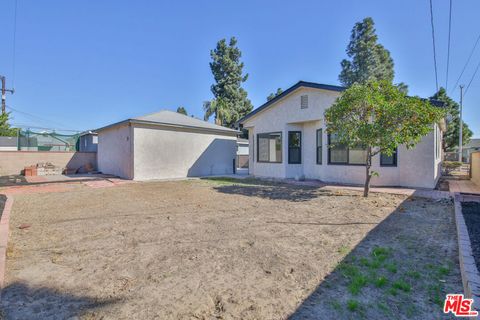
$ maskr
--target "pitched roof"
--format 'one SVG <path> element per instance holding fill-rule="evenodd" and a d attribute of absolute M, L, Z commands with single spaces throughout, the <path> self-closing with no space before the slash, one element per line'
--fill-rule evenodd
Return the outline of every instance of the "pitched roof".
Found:
<path fill-rule="evenodd" d="M 211 123 L 175 112 L 167 110 L 162 110 L 158 112 L 125 120 L 96 130 L 97 132 L 113 126 L 119 125 L 127 122 L 141 124 L 162 125 L 172 127 L 188 129 L 197 129 L 234 134 L 239 133 L 239 131 L 228 128 Z"/>
<path fill-rule="evenodd" d="M 466 148 L 480 148 L 480 139 L 471 139 L 463 148 L 465 149 Z"/>
<path fill-rule="evenodd" d="M 303 81 L 296 82 L 296 84 L 282 92 L 281 94 L 270 100 L 265 103 L 245 116 L 236 122 L 240 124 L 257 113 L 267 108 L 276 102 L 289 94 L 297 89 L 301 87 L 320 89 L 331 91 L 339 92 L 343 91 L 347 88 L 345 87 L 333 85 L 329 85 L 316 83 Z"/>
<path fill-rule="evenodd" d="M 346 87 L 340 86 L 323 84 L 303 81 L 299 81 L 294 85 L 289 88 L 274 98 L 268 101 L 239 120 L 238 119 L 237 124 L 242 124 L 246 120 L 256 114 L 269 107 L 276 102 L 289 94 L 294 91 L 301 87 L 319 89 L 330 91 L 339 92 L 346 90 Z M 441 101 L 430 99 L 429 101 L 434 105 L 438 107 L 442 107 L 444 105 Z"/>

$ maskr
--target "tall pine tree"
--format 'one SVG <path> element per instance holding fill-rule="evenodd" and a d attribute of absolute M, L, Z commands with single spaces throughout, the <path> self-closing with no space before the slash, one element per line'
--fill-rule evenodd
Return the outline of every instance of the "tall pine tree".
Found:
<path fill-rule="evenodd" d="M 444 106 L 446 110 L 447 114 L 447 130 L 443 136 L 443 146 L 446 151 L 452 151 L 459 145 L 460 127 L 459 104 L 449 97 L 445 89 L 442 86 L 437 93 L 430 98 L 444 102 Z M 464 145 L 468 143 L 473 135 L 473 132 L 471 131 L 466 123 L 462 121 L 463 122 L 462 131 L 462 144 Z"/>
<path fill-rule="evenodd" d="M 210 62 L 210 67 L 216 83 L 211 86 L 211 90 L 214 96 L 214 101 L 204 103 L 205 114 L 205 118 L 208 119 L 210 115 L 215 114 L 216 122 L 228 127 L 232 127 L 235 122 L 252 110 L 252 105 L 250 101 L 247 97 L 247 93 L 242 87 L 242 83 L 247 80 L 248 74 L 243 74 L 244 63 L 240 60 L 242 54 L 240 50 L 237 46 L 237 40 L 233 36 L 228 43 L 225 39 L 220 40 L 217 44 L 215 49 L 211 51 L 212 62 Z M 216 109 L 221 107 L 222 112 L 217 112 Z"/>
<path fill-rule="evenodd" d="M 377 42 L 378 38 L 376 32 L 373 19 L 368 17 L 361 22 L 356 23 L 351 33 L 350 43 L 347 47 L 346 52 L 350 60 L 344 59 L 341 63 L 342 70 L 339 76 L 339 80 L 344 86 L 348 87 L 355 83 L 363 84 L 370 80 L 385 80 L 392 82 L 394 78 L 394 64 L 389 51 L 385 49 L 382 45 Z"/>

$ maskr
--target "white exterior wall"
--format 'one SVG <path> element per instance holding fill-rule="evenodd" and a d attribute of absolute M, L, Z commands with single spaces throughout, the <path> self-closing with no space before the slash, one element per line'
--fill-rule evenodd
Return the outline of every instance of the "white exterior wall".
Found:
<path fill-rule="evenodd" d="M 103 173 L 116 175 L 117 176 L 128 179 L 133 179 L 133 159 L 132 146 L 133 142 L 132 135 L 132 127 L 127 124 L 123 125 L 117 126 L 100 131 L 98 135 L 98 147 L 97 156 L 98 170 Z"/>
<path fill-rule="evenodd" d="M 328 142 L 323 115 L 326 109 L 331 106 L 340 93 L 331 91 L 307 88 L 301 88 L 280 100 L 271 106 L 248 119 L 244 123 L 244 128 L 249 129 L 250 155 L 250 164 L 249 173 L 259 177 L 294 178 L 303 174 L 306 178 L 317 179 L 327 182 L 350 184 L 363 184 L 365 180 L 365 167 L 356 165 L 328 165 Z M 435 145 L 434 130 L 413 149 L 408 150 L 403 146 L 399 146 L 397 156 L 397 167 L 381 167 L 379 154 L 373 158 L 372 170 L 380 173 L 379 177 L 372 177 L 372 186 L 398 186 L 428 188 L 434 188 L 439 177 L 441 157 L 435 159 Z M 282 132 L 282 163 L 257 163 L 257 133 Z M 288 164 L 288 131 L 302 131 L 302 164 Z M 316 164 L 316 129 L 323 128 L 322 165 Z M 300 109 L 300 96 L 307 94 L 309 107 L 305 109 Z M 441 140 L 441 132 L 436 125 L 434 129 L 438 131 Z"/>
<path fill-rule="evenodd" d="M 237 155 L 248 155 L 249 153 L 249 144 L 247 143 L 238 143 Z"/>
<path fill-rule="evenodd" d="M 236 135 L 221 135 L 217 133 L 206 133 L 198 131 L 181 131 L 168 128 L 135 125 L 133 129 L 134 135 L 134 180 L 166 179 L 213 175 L 233 173 L 233 160 L 236 156 L 237 146 L 237 140 Z"/>

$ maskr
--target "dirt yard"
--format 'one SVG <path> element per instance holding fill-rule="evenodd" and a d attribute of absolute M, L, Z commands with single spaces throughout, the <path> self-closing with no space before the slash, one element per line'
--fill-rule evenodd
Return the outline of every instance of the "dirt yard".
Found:
<path fill-rule="evenodd" d="M 5 319 L 67 319 L 75 316 L 81 319 L 371 319 L 397 318 L 442 319 L 442 303 L 446 292 L 457 293 L 462 291 L 458 265 L 452 202 L 448 200 L 438 201 L 383 194 L 364 199 L 359 192 L 287 185 L 246 180 L 241 183 L 224 180 L 192 180 L 185 181 L 139 183 L 95 189 L 79 184 L 67 192 L 16 195 L 11 218 L 11 236 L 8 250 L 6 281 L 0 304 Z"/>

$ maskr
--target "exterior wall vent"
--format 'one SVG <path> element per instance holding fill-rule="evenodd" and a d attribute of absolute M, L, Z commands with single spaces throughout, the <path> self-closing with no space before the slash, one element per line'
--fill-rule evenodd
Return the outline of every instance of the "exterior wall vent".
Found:
<path fill-rule="evenodd" d="M 302 95 L 301 98 L 301 109 L 305 109 L 308 108 L 308 95 Z"/>

